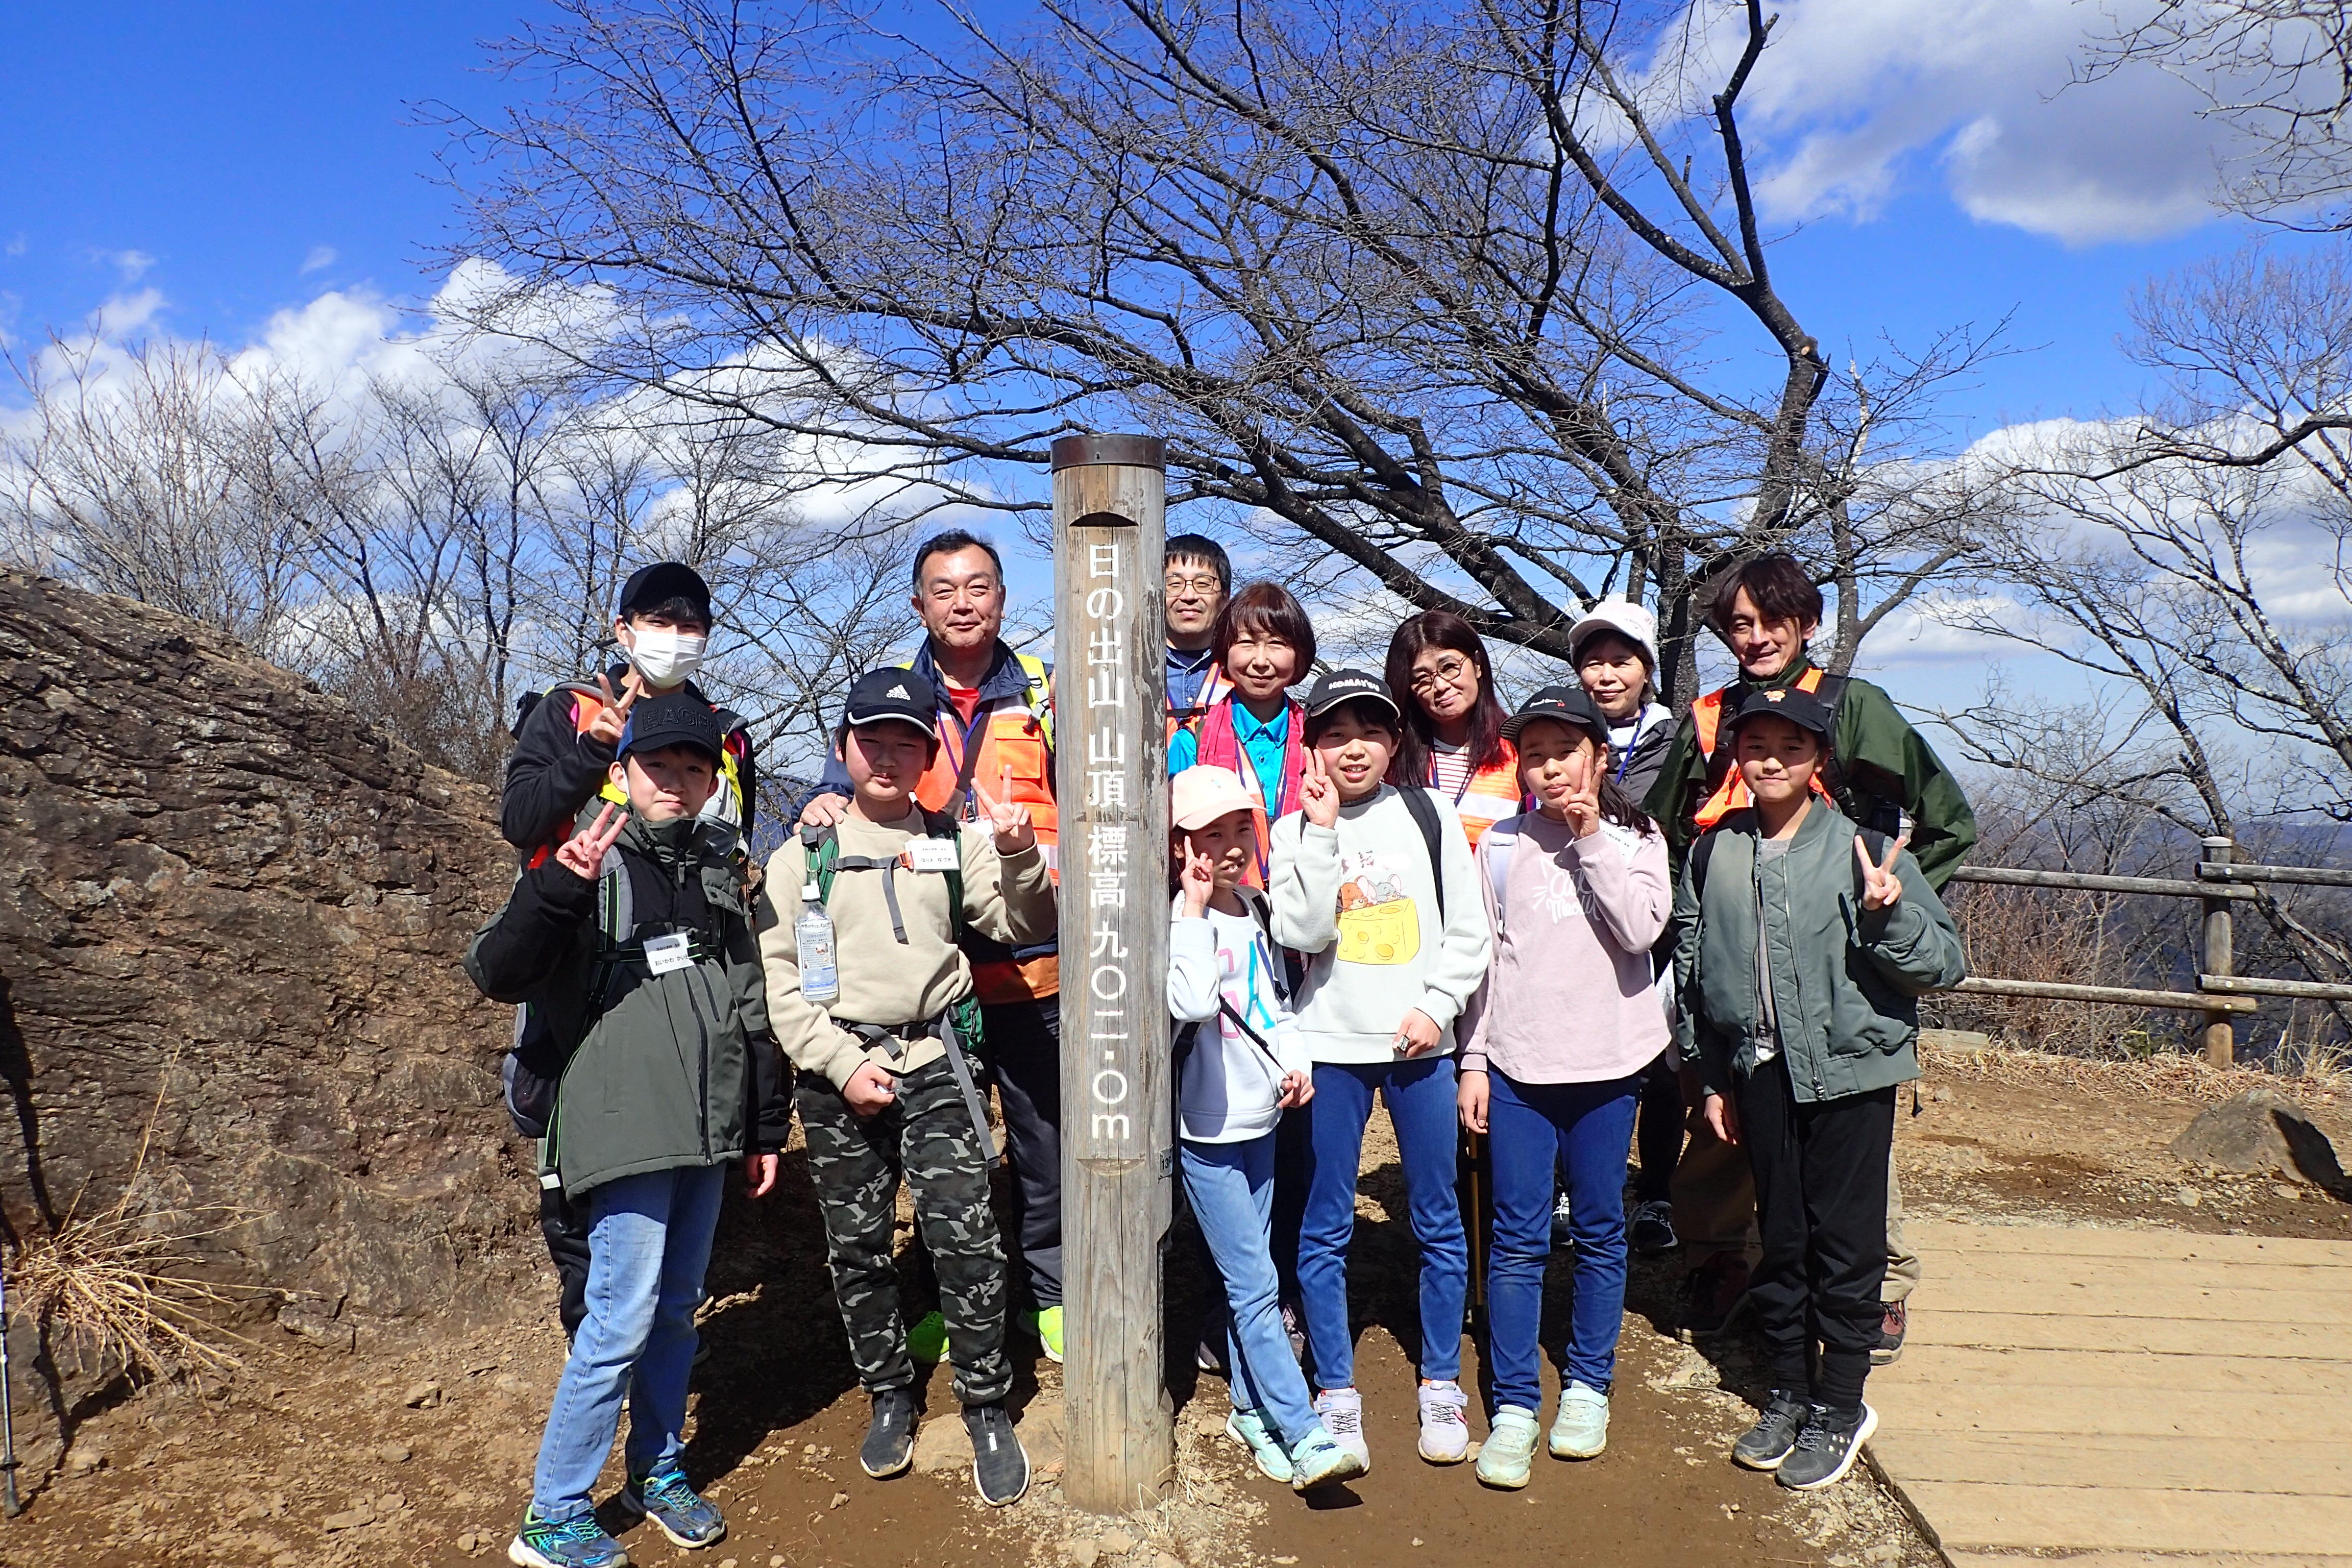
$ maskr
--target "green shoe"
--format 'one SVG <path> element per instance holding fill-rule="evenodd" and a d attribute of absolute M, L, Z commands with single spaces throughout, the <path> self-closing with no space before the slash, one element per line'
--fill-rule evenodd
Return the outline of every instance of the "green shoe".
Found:
<path fill-rule="evenodd" d="M 1064 1307 L 1057 1304 L 1039 1311 L 1023 1312 L 1020 1317 L 1021 1326 L 1039 1342 L 1047 1358 L 1057 1365 L 1064 1363 Z"/>
<path fill-rule="evenodd" d="M 936 1364 L 946 1353 L 948 1345 L 947 1329 L 941 1312 L 934 1310 L 920 1319 L 907 1331 L 907 1347 L 909 1356 L 919 1362 Z"/>
<path fill-rule="evenodd" d="M 1475 1465 L 1475 1477 L 1483 1485 L 1502 1489 L 1518 1489 L 1527 1486 L 1530 1478 L 1532 1458 L 1538 1441 L 1539 1428 L 1535 1413 L 1516 1405 L 1503 1405 L 1496 1413 Z"/>

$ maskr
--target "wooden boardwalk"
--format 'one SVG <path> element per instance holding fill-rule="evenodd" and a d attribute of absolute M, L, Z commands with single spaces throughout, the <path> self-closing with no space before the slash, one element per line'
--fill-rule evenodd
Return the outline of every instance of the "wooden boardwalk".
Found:
<path fill-rule="evenodd" d="M 1873 1374 L 1868 1396 L 1881 1416 L 1870 1455 L 1959 1568 L 2053 1560 L 2081 1567 L 2352 1568 L 2352 1243 L 2054 1226 L 1979 1226 L 1916 1220 L 1906 1229 L 1927 1264 L 1903 1360 Z"/>

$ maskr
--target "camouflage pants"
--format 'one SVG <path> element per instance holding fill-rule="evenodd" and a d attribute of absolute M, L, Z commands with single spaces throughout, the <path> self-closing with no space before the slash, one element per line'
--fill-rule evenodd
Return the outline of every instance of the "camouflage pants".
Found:
<path fill-rule="evenodd" d="M 1008 1271 L 991 1199 L 986 1157 L 947 1062 L 942 1058 L 901 1077 L 895 1103 L 871 1117 L 858 1117 L 823 1076 L 803 1074 L 794 1096 L 808 1149 L 809 1166 L 827 1232 L 829 1261 L 854 1362 L 867 1391 L 911 1387 L 917 1376 L 906 1345 L 893 1245 L 896 1198 L 902 1173 L 910 1186 L 920 1237 L 936 1269 L 958 1400 L 968 1405 L 998 1401 L 1009 1391 L 1013 1373 L 1004 1351 Z"/>

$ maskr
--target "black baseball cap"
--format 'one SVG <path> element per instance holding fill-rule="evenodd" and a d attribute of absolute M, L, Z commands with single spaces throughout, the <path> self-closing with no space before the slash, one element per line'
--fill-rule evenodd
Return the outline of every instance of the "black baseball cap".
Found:
<path fill-rule="evenodd" d="M 723 740 L 717 715 L 709 703 L 679 691 L 640 699 L 633 707 L 619 742 L 616 755 L 625 757 L 635 752 L 649 752 L 677 745 L 688 745 L 708 753 L 715 765 L 721 761 Z"/>
<path fill-rule="evenodd" d="M 1780 717 L 1827 741 L 1832 731 L 1832 710 L 1814 695 L 1794 687 L 1753 689 L 1743 699 L 1728 721 L 1728 731 L 1734 733 L 1748 721 L 1765 714 Z"/>
<path fill-rule="evenodd" d="M 1381 678 L 1361 670 L 1343 668 L 1328 672 L 1317 679 L 1307 697 L 1304 709 L 1308 719 L 1321 717 L 1350 700 L 1370 700 L 1386 708 L 1393 719 L 1401 720 L 1401 711 L 1386 683 Z"/>
<path fill-rule="evenodd" d="M 1501 731 L 1503 738 L 1516 742 L 1527 724 L 1537 720 L 1549 720 L 1588 731 L 1604 748 L 1611 742 L 1607 718 L 1580 686 L 1555 685 L 1542 689 L 1527 700 L 1517 711 L 1505 720 Z"/>
<path fill-rule="evenodd" d="M 887 721 L 908 722 L 937 741 L 939 700 L 936 688 L 922 675 L 908 668 L 884 668 L 867 672 L 852 683 L 845 704 L 844 724 L 852 729 Z"/>
<path fill-rule="evenodd" d="M 700 574 L 686 563 L 666 561 L 641 567 L 627 579 L 618 602 L 617 615 L 625 618 L 659 606 L 675 599 L 683 599 L 695 608 L 698 618 L 707 626 L 712 623 L 709 588 Z"/>

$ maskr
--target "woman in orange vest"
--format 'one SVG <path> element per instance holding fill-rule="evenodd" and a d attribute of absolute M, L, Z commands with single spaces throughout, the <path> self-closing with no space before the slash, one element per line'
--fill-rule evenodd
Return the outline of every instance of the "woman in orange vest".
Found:
<path fill-rule="evenodd" d="M 1487 826 L 1523 810 L 1516 749 L 1501 733 L 1507 712 L 1494 687 L 1491 665 L 1481 639 L 1465 620 L 1445 611 L 1427 611 L 1404 621 L 1393 634 L 1386 659 L 1385 677 L 1391 690 L 1412 695 L 1403 712 L 1403 733 L 1390 773 L 1391 784 L 1422 784 L 1436 788 L 1452 802 L 1474 849 Z"/>
<path fill-rule="evenodd" d="M 1276 583 L 1261 581 L 1238 589 L 1219 614 L 1211 645 L 1214 665 L 1232 685 L 1228 694 L 1203 710 L 1195 731 L 1180 731 L 1169 741 L 1168 765 L 1171 777 L 1198 763 L 1235 771 L 1254 801 L 1257 847 L 1250 882 L 1265 888 L 1271 822 L 1298 808 L 1304 754 L 1304 716 L 1299 704 L 1287 697 L 1287 689 L 1303 676 L 1315 658 L 1316 642 L 1310 619 L 1297 599 Z"/>

